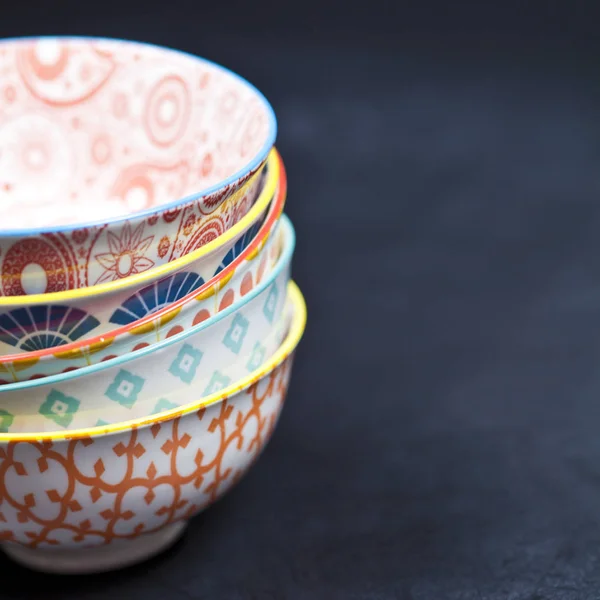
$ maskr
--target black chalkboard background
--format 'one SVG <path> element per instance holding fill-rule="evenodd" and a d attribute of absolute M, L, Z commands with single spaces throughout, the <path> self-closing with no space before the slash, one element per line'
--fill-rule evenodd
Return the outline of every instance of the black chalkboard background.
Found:
<path fill-rule="evenodd" d="M 33 574 L 1 558 L 0 598 L 168 600 L 210 599 L 437 600 L 597 600 L 600 596 L 600 50 L 599 2 L 406 2 L 314 0 L 302 2 L 124 2 L 93 5 L 83 1 L 4 3 L 0 12 L 0 35 L 87 34 L 130 38 L 178 47 L 225 64 L 257 84 L 271 100 L 279 116 L 279 147 L 287 165 L 290 185 L 287 210 L 299 234 L 293 274 L 307 297 L 310 324 L 298 354 L 290 394 L 276 434 L 256 467 L 228 497 L 193 521 L 185 538 L 168 553 L 140 566 L 103 576 L 61 578 Z"/>

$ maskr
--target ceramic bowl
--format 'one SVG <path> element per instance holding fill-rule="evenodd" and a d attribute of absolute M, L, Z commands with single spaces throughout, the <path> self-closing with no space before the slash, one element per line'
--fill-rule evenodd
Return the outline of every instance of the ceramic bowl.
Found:
<path fill-rule="evenodd" d="M 235 258 L 235 253 L 241 251 L 238 242 L 244 238 L 249 242 L 266 218 L 269 207 L 277 191 L 277 183 L 280 170 L 280 159 L 274 149 L 269 161 L 261 193 L 251 209 L 239 222 L 222 235 L 193 252 L 162 266 L 138 275 L 88 288 L 48 294 L 14 297 L 0 297 L 0 355 L 28 352 L 56 346 L 109 332 L 120 326 L 158 310 L 203 285 Z"/>
<path fill-rule="evenodd" d="M 259 455 L 275 428 L 288 388 L 295 349 L 302 336 L 306 320 L 306 308 L 298 288 L 291 282 L 288 289 L 290 311 L 289 328 L 283 343 L 271 358 L 260 368 L 221 391 L 194 403 L 144 419 L 99 428 L 62 432 L 0 435 L 0 538 L 8 555 L 32 568 L 59 573 L 82 573 L 120 568 L 152 556 L 171 544 L 181 533 L 189 519 L 219 498 L 243 476 Z"/>
<path fill-rule="evenodd" d="M 0 41 L 0 70 L 3 79 L 0 100 L 0 205 L 4 208 L 0 228 L 0 295 L 11 296 L 76 289 L 121 279 L 169 262 L 200 247 L 204 241 L 221 234 L 241 218 L 250 205 L 242 200 L 256 195 L 259 175 L 276 137 L 276 121 L 271 107 L 262 94 L 242 78 L 215 64 L 181 52 L 142 43 L 96 38 L 44 37 Z"/>
<path fill-rule="evenodd" d="M 248 293 L 266 277 L 268 277 L 277 261 L 280 251 L 279 224 L 287 193 L 287 181 L 283 163 L 279 161 L 279 172 L 276 196 L 270 205 L 267 218 L 248 244 L 247 239 L 253 235 L 253 227 L 241 238 L 231 251 L 235 258 L 213 278 L 200 287 L 177 299 L 185 291 L 185 287 L 172 286 L 164 300 L 169 302 L 162 308 L 137 319 L 139 306 L 148 306 L 151 302 L 135 303 L 136 310 L 121 311 L 119 320 L 126 324 L 100 336 L 86 337 L 71 343 L 38 351 L 0 356 L 0 384 L 12 383 L 70 371 L 130 353 L 187 330 L 230 306 Z M 149 296 L 153 299 L 157 294 L 154 284 L 137 296 L 143 298 Z"/>
<path fill-rule="evenodd" d="M 178 406 L 218 391 L 259 366 L 279 345 L 277 328 L 283 308 L 295 242 L 293 227 L 284 214 L 281 224 L 283 238 L 282 251 L 272 272 L 246 295 L 223 311 L 191 328 L 136 352 L 68 373 L 0 387 L 0 431 L 15 433 L 91 427 L 98 425 L 144 417 Z"/>

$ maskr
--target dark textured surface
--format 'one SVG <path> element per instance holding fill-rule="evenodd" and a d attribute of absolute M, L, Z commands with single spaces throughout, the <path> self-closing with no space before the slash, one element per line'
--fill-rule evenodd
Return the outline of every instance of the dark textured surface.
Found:
<path fill-rule="evenodd" d="M 30 573 L 2 559 L 1 598 L 41 597 L 48 598 L 153 600 L 224 599 L 583 600 L 600 598 L 600 115 L 598 69 L 592 54 L 526 50 L 459 52 L 387 44 L 365 48 L 357 43 L 309 42 L 274 34 L 269 42 L 242 36 L 198 35 L 189 21 L 150 35 L 151 17 L 81 25 L 83 18 L 70 31 L 119 35 L 174 45 L 219 60 L 253 80 L 271 98 L 280 119 L 279 147 L 287 164 L 290 187 L 287 210 L 299 233 L 294 272 L 309 305 L 309 327 L 299 351 L 288 402 L 273 440 L 251 474 L 223 501 L 193 521 L 185 538 L 170 552 L 141 566 L 108 575 L 80 578 L 47 577 Z"/>

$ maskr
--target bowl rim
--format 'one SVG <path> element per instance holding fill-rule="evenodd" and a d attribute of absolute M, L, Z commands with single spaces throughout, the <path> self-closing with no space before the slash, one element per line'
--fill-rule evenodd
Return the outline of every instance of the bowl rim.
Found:
<path fill-rule="evenodd" d="M 47 305 L 81 299 L 95 299 L 118 290 L 130 288 L 168 276 L 205 256 L 249 228 L 267 208 L 274 195 L 278 178 L 277 158 L 279 153 L 273 148 L 267 161 L 267 171 L 266 180 L 257 200 L 243 218 L 219 236 L 193 252 L 180 257 L 175 260 L 134 275 L 110 282 L 69 290 L 47 293 L 16 296 L 0 296 L 0 307 L 9 307 L 17 308 L 42 304 Z"/>
<path fill-rule="evenodd" d="M 26 442 L 46 442 L 78 440 L 115 435 L 128 430 L 134 431 L 138 429 L 150 427 L 154 424 L 166 422 L 192 413 L 225 400 L 248 388 L 262 379 L 284 363 L 287 358 L 294 353 L 305 331 L 307 316 L 307 309 L 305 300 L 298 286 L 294 281 L 290 280 L 287 286 L 287 301 L 293 307 L 291 321 L 286 337 L 281 345 L 271 358 L 260 367 L 248 375 L 225 388 L 198 401 L 148 417 L 124 421 L 111 425 L 63 431 L 22 433 L 0 433 L 0 444 Z"/>
<path fill-rule="evenodd" d="M 277 170 L 277 188 L 266 218 L 259 230 L 248 246 L 224 269 L 197 289 L 158 311 L 149 314 L 142 318 L 105 333 L 83 340 L 77 340 L 68 344 L 43 349 L 30 352 L 0 356 L 0 365 L 9 363 L 18 364 L 35 359 L 42 359 L 53 355 L 58 352 L 62 353 L 80 350 L 81 348 L 103 343 L 108 338 L 115 338 L 128 334 L 131 330 L 147 324 L 158 318 L 162 318 L 183 307 L 188 302 L 212 289 L 214 294 L 220 287 L 222 280 L 228 278 L 233 271 L 252 254 L 264 245 L 273 231 L 275 224 L 282 215 L 287 193 L 287 178 L 285 168 L 280 156 L 277 152 L 275 156 L 276 162 L 273 170 Z"/>
<path fill-rule="evenodd" d="M 81 222 L 51 227 L 22 228 L 6 230 L 0 228 L 0 238 L 11 238 L 49 233 L 67 233 L 82 229 L 126 222 L 135 219 L 144 219 L 199 200 L 204 197 L 212 195 L 233 184 L 252 172 L 257 171 L 267 158 L 277 138 L 277 121 L 274 109 L 262 92 L 245 78 L 224 66 L 212 61 L 185 51 L 167 46 L 136 40 L 87 35 L 44 35 L 40 36 L 19 36 L 0 39 L 0 48 L 6 45 L 32 43 L 47 40 L 56 40 L 60 42 L 122 44 L 158 50 L 203 64 L 230 77 L 236 82 L 251 91 L 262 104 L 268 120 L 268 130 L 265 141 L 260 149 L 245 166 L 235 172 L 230 176 L 211 186 L 205 188 L 195 194 L 191 194 L 153 208 L 97 221 Z"/>
<path fill-rule="evenodd" d="M 43 387 L 50 387 L 54 385 L 81 378 L 141 359 L 146 356 L 163 350 L 209 328 L 216 323 L 236 312 L 243 306 L 268 289 L 287 267 L 291 265 L 296 242 L 294 226 L 286 215 L 282 215 L 281 223 L 286 231 L 286 241 L 275 266 L 266 278 L 239 300 L 211 317 L 192 327 L 179 333 L 133 352 L 129 353 L 77 369 L 61 373 L 18 382 L 4 384 L 0 386 L 0 397 L 4 394 Z"/>

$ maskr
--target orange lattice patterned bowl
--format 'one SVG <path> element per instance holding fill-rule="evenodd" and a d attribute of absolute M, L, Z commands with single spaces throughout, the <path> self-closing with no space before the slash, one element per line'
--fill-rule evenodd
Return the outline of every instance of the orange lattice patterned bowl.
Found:
<path fill-rule="evenodd" d="M 83 573 L 114 569 L 144 560 L 166 548 L 180 536 L 190 518 L 217 500 L 243 476 L 258 456 L 273 432 L 287 392 L 295 349 L 302 336 L 306 321 L 306 307 L 299 289 L 290 282 L 285 317 L 289 322 L 287 338 L 270 360 L 246 378 L 200 402 L 140 420 L 83 430 L 40 434 L 0 434 L 0 537 L 4 551 L 14 559 L 34 569 L 58 573 Z"/>

